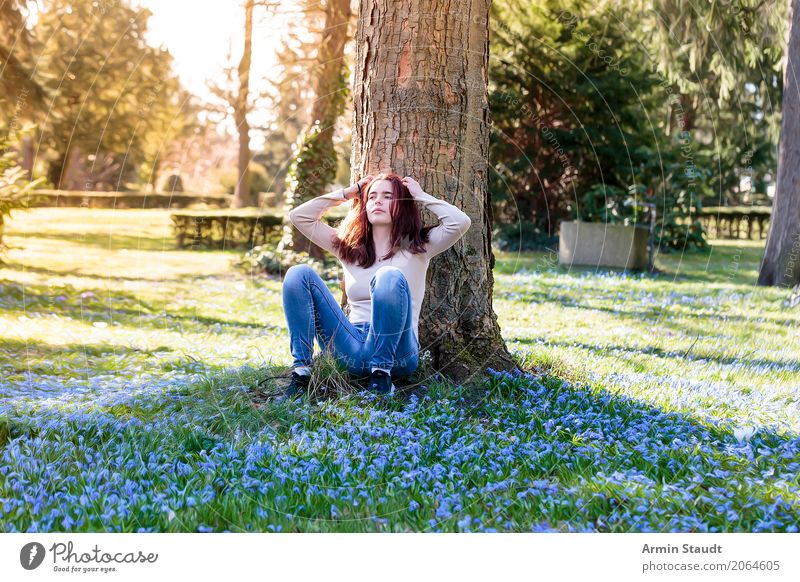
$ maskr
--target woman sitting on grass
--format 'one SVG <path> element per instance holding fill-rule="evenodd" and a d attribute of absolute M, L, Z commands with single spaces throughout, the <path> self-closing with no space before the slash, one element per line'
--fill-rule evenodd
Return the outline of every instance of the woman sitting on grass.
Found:
<path fill-rule="evenodd" d="M 319 275 L 307 264 L 294 265 L 286 271 L 281 292 L 289 331 L 294 371 L 285 397 L 293 398 L 306 393 L 312 361 L 314 336 L 323 350 L 330 348 L 336 360 L 344 364 L 349 373 L 360 376 L 370 375 L 369 389 L 380 394 L 391 395 L 395 391 L 391 379 L 412 374 L 419 364 L 418 319 L 425 292 L 426 273 L 431 258 L 448 249 L 465 234 L 471 223 L 469 216 L 455 206 L 425 193 L 415 179 L 390 172 L 363 178 L 349 187 L 319 196 L 302 204 L 289 213 L 290 221 L 313 243 L 335 255 L 343 266 L 349 314 L 348 318 Z M 353 201 L 349 213 L 337 230 L 324 223 L 321 218 L 325 211 L 349 200 Z M 421 213 L 416 201 L 426 204 L 442 221 L 437 227 L 423 227 Z"/>

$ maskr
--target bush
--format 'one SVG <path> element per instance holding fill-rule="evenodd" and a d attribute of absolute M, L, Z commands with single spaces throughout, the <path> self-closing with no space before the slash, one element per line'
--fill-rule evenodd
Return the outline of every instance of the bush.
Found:
<path fill-rule="evenodd" d="M 531 222 L 525 221 L 524 222 L 496 225 L 492 234 L 492 242 L 499 250 L 513 252 L 558 249 L 558 236 L 549 236 L 546 230 Z"/>
<path fill-rule="evenodd" d="M 688 250 L 691 245 L 704 250 L 708 245 L 704 235 L 704 228 L 697 216 L 701 207 L 700 198 L 692 194 L 691 186 L 687 186 L 681 173 L 675 169 L 667 173 L 669 177 L 665 188 L 658 188 L 660 196 L 654 196 L 651 190 L 640 184 L 636 189 L 623 189 L 607 184 L 596 184 L 589 188 L 581 197 L 574 214 L 576 218 L 583 221 L 613 224 L 638 225 L 649 226 L 649 215 L 641 202 L 645 201 L 656 204 L 655 242 L 661 250 L 675 249 Z M 646 175 L 646 169 L 642 168 L 642 176 Z M 654 184 L 654 178 L 648 182 Z"/>
<path fill-rule="evenodd" d="M 339 280 L 342 275 L 340 266 L 337 260 L 332 257 L 327 257 L 323 262 L 312 257 L 305 251 L 296 252 L 292 251 L 277 251 L 275 245 L 259 245 L 254 247 L 249 251 L 234 265 L 250 273 L 257 272 L 282 276 L 291 266 L 299 264 L 308 264 L 325 280 Z"/>
<path fill-rule="evenodd" d="M 10 148 L 11 137 L 3 134 L 0 138 L 0 247 L 4 246 L 3 242 L 4 220 L 9 215 L 13 209 L 27 207 L 27 198 L 31 191 L 43 181 L 41 178 L 33 181 L 28 181 L 26 171 L 17 164 L 18 153 Z"/>

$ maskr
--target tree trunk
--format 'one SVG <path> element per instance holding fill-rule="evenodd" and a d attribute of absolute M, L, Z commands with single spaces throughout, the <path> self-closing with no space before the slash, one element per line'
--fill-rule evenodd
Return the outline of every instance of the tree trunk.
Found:
<path fill-rule="evenodd" d="M 251 191 L 251 178 L 249 170 L 249 166 L 251 155 L 249 144 L 249 124 L 247 117 L 249 106 L 249 82 L 252 48 L 253 13 L 255 0 L 246 0 L 245 7 L 245 30 L 243 54 L 238 68 L 239 88 L 234 104 L 234 118 L 237 128 L 239 141 L 238 158 L 238 176 L 231 205 L 234 209 L 250 206 L 255 206 L 255 197 Z"/>
<path fill-rule="evenodd" d="M 325 23 L 318 55 L 318 72 L 315 85 L 315 99 L 313 103 L 309 127 L 306 131 L 289 172 L 287 189 L 285 193 L 287 208 L 293 208 L 323 193 L 326 187 L 332 183 L 336 176 L 337 160 L 333 144 L 335 126 L 344 109 L 347 92 L 346 78 L 347 74 L 344 57 L 348 26 L 351 15 L 350 0 L 328 0 L 325 6 Z M 288 223 L 284 230 L 284 238 L 279 246 L 280 250 L 307 251 L 313 258 L 324 259 L 326 252 L 306 238 Z"/>
<path fill-rule="evenodd" d="M 58 154 L 55 160 L 49 163 L 48 168 L 47 177 L 48 181 L 52 183 L 54 189 L 61 189 L 62 177 L 66 170 L 70 153 L 68 149 L 62 153 L 64 154 Z"/>
<path fill-rule="evenodd" d="M 84 182 L 80 178 L 76 179 L 76 176 L 81 177 L 85 171 L 81 158 L 82 153 L 78 145 L 70 144 L 62 154 L 58 154 L 55 160 L 48 164 L 47 179 L 53 184 L 53 188 L 59 190 L 87 190 Z"/>
<path fill-rule="evenodd" d="M 353 146 L 353 177 L 390 170 L 417 178 L 426 192 L 459 206 L 473 219 L 471 229 L 452 247 L 432 260 L 428 274 L 426 300 L 421 311 L 419 337 L 423 351 L 429 348 L 436 368 L 459 383 L 489 367 L 499 370 L 516 370 L 517 365 L 506 348 L 492 305 L 494 256 L 491 247 L 491 211 L 487 183 L 489 138 L 487 77 L 489 0 L 467 0 L 457 3 L 441 0 L 390 2 L 383 0 L 360 0 L 355 67 Z"/>
<path fill-rule="evenodd" d="M 150 192 L 157 192 L 157 186 L 159 177 L 159 173 L 161 168 L 161 154 L 157 152 L 153 159 L 151 169 L 149 176 L 149 184 L 148 184 Z"/>
<path fill-rule="evenodd" d="M 85 155 L 79 145 L 73 145 L 70 148 L 66 163 L 62 171 L 59 189 L 70 191 L 91 191 L 96 190 L 93 183 L 89 178 L 85 162 Z"/>
<path fill-rule="evenodd" d="M 784 76 L 782 118 L 778 157 L 778 165 L 776 189 L 765 252 L 757 284 L 790 287 L 800 284 L 800 77 L 800 0 L 789 0 L 789 21 Z"/>
<path fill-rule="evenodd" d="M 29 135 L 25 135 L 22 139 L 21 148 L 21 159 L 20 166 L 26 171 L 26 177 L 29 181 L 32 180 L 35 157 L 35 146 L 33 138 Z"/>

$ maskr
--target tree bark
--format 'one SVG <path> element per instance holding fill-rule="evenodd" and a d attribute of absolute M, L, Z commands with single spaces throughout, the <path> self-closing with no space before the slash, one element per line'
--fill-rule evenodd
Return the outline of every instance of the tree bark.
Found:
<path fill-rule="evenodd" d="M 336 122 L 342 114 L 347 91 L 344 49 L 348 39 L 347 30 L 351 15 L 350 0 L 328 0 L 325 6 L 325 23 L 318 54 L 318 65 L 315 86 L 315 99 L 312 106 L 310 122 L 290 170 L 288 180 L 289 186 L 285 192 L 287 207 L 293 208 L 321 194 L 336 178 L 337 159 L 333 144 L 333 138 Z M 288 222 L 284 228 L 284 238 L 279 246 L 279 250 L 307 251 L 309 256 L 322 260 L 327 252 L 314 244 Z"/>
<path fill-rule="evenodd" d="M 459 383 L 475 375 L 483 375 L 488 366 L 501 371 L 519 368 L 506 348 L 492 305 L 494 256 L 491 247 L 491 210 L 487 184 L 489 133 L 489 111 L 487 85 L 489 0 L 467 0 L 457 3 L 444 0 L 413 0 L 401 3 L 384 0 L 360 0 L 355 66 L 352 168 L 354 177 L 390 170 L 417 178 L 425 191 L 459 206 L 473 219 L 471 229 L 452 247 L 432 260 L 429 268 L 425 303 L 422 307 L 419 333 L 422 350 L 430 349 L 435 368 Z M 424 217 L 436 217 L 424 209 Z"/>
<path fill-rule="evenodd" d="M 247 118 L 249 107 L 249 83 L 252 47 L 253 12 L 255 0 L 246 0 L 245 7 L 245 30 L 243 54 L 238 67 L 239 90 L 234 103 L 234 118 L 237 128 L 239 141 L 238 158 L 238 176 L 231 205 L 234 208 L 255 206 L 255 197 L 251 191 L 251 178 L 249 170 L 251 155 L 249 144 L 249 124 Z"/>
<path fill-rule="evenodd" d="M 787 0 L 790 1 L 783 88 L 783 103 L 776 189 L 765 252 L 759 273 L 758 284 L 788 287 L 800 284 L 800 9 L 800 0 Z"/>

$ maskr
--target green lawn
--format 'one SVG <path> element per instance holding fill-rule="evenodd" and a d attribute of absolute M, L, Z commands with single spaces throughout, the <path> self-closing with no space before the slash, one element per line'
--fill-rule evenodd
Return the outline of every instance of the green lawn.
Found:
<path fill-rule="evenodd" d="M 660 254 L 657 259 L 658 275 L 634 275 L 588 269 L 561 269 L 547 253 L 497 253 L 494 306 L 510 349 L 530 373 L 512 376 L 494 373 L 465 386 L 450 386 L 420 372 L 418 387 L 387 403 L 360 392 L 355 385 L 313 405 L 252 405 L 255 383 L 286 372 L 291 359 L 277 278 L 250 278 L 231 267 L 236 251 L 176 251 L 168 212 L 156 210 L 37 209 L 15 212 L 7 224 L 5 265 L 0 276 L 0 531 L 796 531 L 800 506 L 800 310 L 786 307 L 787 291 L 754 286 L 764 242 L 714 240 L 710 253 Z M 320 383 L 330 386 L 344 381 L 333 367 L 322 365 Z"/>

